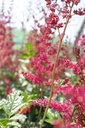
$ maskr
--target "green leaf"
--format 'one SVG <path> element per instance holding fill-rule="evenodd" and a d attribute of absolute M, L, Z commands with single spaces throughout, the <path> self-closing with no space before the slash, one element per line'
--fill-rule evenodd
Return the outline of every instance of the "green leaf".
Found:
<path fill-rule="evenodd" d="M 25 59 L 29 58 L 29 55 L 27 54 L 23 54 L 22 53 L 21 58 Z"/>
<path fill-rule="evenodd" d="M 27 94 L 23 92 L 21 95 L 23 96 L 23 100 L 24 102 L 28 102 L 29 99 L 28 94 Z"/>
<path fill-rule="evenodd" d="M 23 123 L 27 117 L 25 115 L 21 114 L 17 114 L 13 116 L 10 118 L 10 122 L 11 120 L 16 121 L 18 120 Z"/>
<path fill-rule="evenodd" d="M 1 104 L 2 102 L 3 109 L 8 117 L 9 117 L 16 113 L 22 106 L 24 106 L 25 103 L 23 103 L 23 96 L 20 96 L 20 92 L 18 91 L 14 91 L 14 92 L 7 96 L 7 99 L 2 99 Z"/>
<path fill-rule="evenodd" d="M 50 119 L 46 119 L 45 122 L 52 124 L 53 124 L 53 119 L 49 118 Z"/>
<path fill-rule="evenodd" d="M 75 125 L 76 123 L 75 122 L 71 122 L 71 125 Z"/>
<path fill-rule="evenodd" d="M 48 117 L 44 120 L 48 123 L 53 124 L 53 121 L 59 119 L 60 117 L 60 115 L 56 112 L 54 110 L 48 109 L 47 116 Z"/>
<path fill-rule="evenodd" d="M 21 126 L 18 122 L 14 121 L 10 122 L 6 125 L 9 126 L 15 126 L 17 128 L 21 128 Z"/>
<path fill-rule="evenodd" d="M 35 55 L 37 52 L 37 50 L 33 50 L 29 52 L 28 51 L 28 55 L 32 56 L 31 57 Z"/>
<path fill-rule="evenodd" d="M 21 55 L 21 58 L 26 59 L 28 59 L 34 56 L 37 52 L 37 50 L 33 49 L 34 45 L 31 43 L 26 43 L 25 46 L 26 46 L 26 50 L 22 52 L 24 53 Z"/>
<path fill-rule="evenodd" d="M 28 51 L 32 51 L 34 45 L 31 43 L 26 43 L 25 45 Z"/>
<path fill-rule="evenodd" d="M 7 124 L 9 120 L 5 118 L 6 119 L 0 119 L 0 125 L 5 126 L 7 125 L 5 124 Z"/>

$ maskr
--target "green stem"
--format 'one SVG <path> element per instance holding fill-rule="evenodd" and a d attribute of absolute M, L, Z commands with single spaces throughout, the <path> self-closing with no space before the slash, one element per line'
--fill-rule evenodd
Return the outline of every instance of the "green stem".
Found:
<path fill-rule="evenodd" d="M 54 86 L 55 75 L 56 67 L 57 62 L 58 64 L 58 59 L 61 47 L 62 41 L 64 37 L 67 26 L 71 17 L 71 14 L 72 10 L 75 0 L 74 1 L 70 9 L 69 16 L 67 18 L 66 24 L 63 31 L 62 35 L 60 36 L 60 40 L 59 40 L 57 52 L 56 57 L 54 63 L 54 65 L 52 75 L 52 83 L 50 95 L 47 106 L 46 107 L 43 117 L 42 121 L 41 122 L 40 128 L 42 128 L 43 124 L 45 120 L 45 118 L 47 114 L 47 112 L 49 108 L 52 97 Z"/>

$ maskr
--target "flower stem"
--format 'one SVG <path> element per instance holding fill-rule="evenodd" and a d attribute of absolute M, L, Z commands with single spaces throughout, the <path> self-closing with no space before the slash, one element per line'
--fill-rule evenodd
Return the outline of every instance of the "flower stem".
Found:
<path fill-rule="evenodd" d="M 64 37 L 67 26 L 71 17 L 71 14 L 72 10 L 75 0 L 74 1 L 72 4 L 71 8 L 70 9 L 69 16 L 67 18 L 65 26 L 62 34 L 60 35 L 59 33 L 59 40 L 57 52 L 56 57 L 54 61 L 54 65 L 52 73 L 52 83 L 50 95 L 48 101 L 48 103 L 45 110 L 41 123 L 40 128 L 42 128 L 43 124 L 45 120 L 45 118 L 47 114 L 50 104 L 52 98 L 54 86 L 55 74 L 56 69 L 56 65 L 58 62 L 59 55 L 61 47 L 62 41 Z"/>

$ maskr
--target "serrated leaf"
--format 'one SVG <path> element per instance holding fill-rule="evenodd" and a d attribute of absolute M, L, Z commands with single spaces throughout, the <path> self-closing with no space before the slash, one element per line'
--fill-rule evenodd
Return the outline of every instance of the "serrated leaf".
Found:
<path fill-rule="evenodd" d="M 17 114 L 13 116 L 9 119 L 11 120 L 16 121 L 18 120 L 23 123 L 27 117 L 25 115 L 21 114 Z"/>
<path fill-rule="evenodd" d="M 23 96 L 18 95 L 21 94 L 17 91 L 15 91 L 15 92 L 10 94 L 10 95 L 7 96 L 7 99 L 3 99 L 2 101 L 2 105 L 5 112 L 8 116 L 9 117 L 16 113 L 22 106 L 24 106 L 23 100 Z"/>
<path fill-rule="evenodd" d="M 21 126 L 18 122 L 14 121 L 10 122 L 6 125 L 9 126 L 15 126 L 19 128 L 21 128 Z"/>

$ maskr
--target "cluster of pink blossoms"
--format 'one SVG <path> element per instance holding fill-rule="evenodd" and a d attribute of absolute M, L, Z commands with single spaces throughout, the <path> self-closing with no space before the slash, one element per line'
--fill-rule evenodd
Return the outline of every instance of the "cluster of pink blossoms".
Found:
<path fill-rule="evenodd" d="M 59 88 L 57 88 L 58 93 L 61 93 L 66 96 L 67 100 L 63 103 L 59 102 L 55 100 L 51 100 L 50 107 L 52 109 L 62 114 L 62 116 L 65 121 L 65 123 L 66 127 L 65 127 L 63 123 L 63 125 L 55 123 L 54 124 L 54 128 L 58 127 L 58 124 L 60 128 L 61 128 L 62 125 L 63 127 L 63 128 L 82 128 L 82 126 L 85 126 L 84 122 L 85 118 L 84 111 L 85 113 L 85 100 L 84 102 L 85 98 L 84 99 L 85 95 L 85 87 L 83 86 L 78 86 L 80 87 L 74 86 L 69 85 L 67 86 L 62 86 Z M 46 107 L 48 103 L 48 99 L 37 99 L 39 100 L 34 100 L 32 101 L 32 105 L 34 105 Z M 76 122 L 73 124 L 71 124 L 70 119 L 72 122 Z M 55 122 L 57 122 L 56 120 Z"/>
<path fill-rule="evenodd" d="M 72 63 L 69 59 L 65 58 L 64 61 L 65 66 L 70 69 L 72 68 L 73 72 L 73 73 L 78 75 L 81 71 L 81 68 L 76 64 Z"/>
<path fill-rule="evenodd" d="M 62 119 L 60 119 L 58 120 L 53 122 L 54 126 L 53 128 L 82 128 L 80 124 L 70 124 L 70 122 L 69 121 L 65 123 L 64 123 Z"/>
<path fill-rule="evenodd" d="M 16 53 L 17 55 L 17 50 L 14 50 L 13 48 L 14 44 L 13 37 L 14 39 L 13 35 L 14 36 L 12 32 L 13 28 L 11 26 L 10 28 L 11 20 L 11 14 L 10 16 L 6 16 L 4 13 L 4 6 L 0 12 L 0 68 L 8 68 L 12 71 L 16 71 L 19 63 L 17 60 Z M 11 11 L 11 6 L 10 8 L 10 13 Z"/>
<path fill-rule="evenodd" d="M 64 104 L 59 102 L 55 100 L 51 100 L 50 107 L 51 108 L 54 110 L 58 111 L 59 113 L 63 112 L 68 114 L 68 116 L 71 115 L 72 111 L 72 107 L 70 103 L 71 102 L 65 102 Z M 48 103 L 48 99 L 38 99 L 40 100 L 36 100 L 32 101 L 32 105 L 37 105 L 41 106 L 46 107 Z"/>
<path fill-rule="evenodd" d="M 5 90 L 6 94 L 3 95 L 7 95 L 11 93 L 12 92 L 12 88 L 11 85 L 13 81 L 14 78 L 15 79 L 17 80 L 18 76 L 18 72 L 17 74 L 19 63 L 17 53 L 18 53 L 16 49 L 15 51 L 13 47 L 14 46 L 14 42 L 13 40 L 14 36 L 12 32 L 13 30 L 13 29 L 10 24 L 11 24 L 11 8 L 10 6 L 9 17 L 6 13 L 5 15 L 4 1 L 2 4 L 2 8 L 0 10 L 0 83 L 1 81 L 3 85 L 6 85 L 6 87 L 3 86 L 3 87 Z M 13 79 L 12 78 L 13 76 Z"/>
<path fill-rule="evenodd" d="M 19 109 L 17 112 L 19 114 L 25 114 L 30 112 L 31 108 L 32 107 L 28 106 L 27 107 Z"/>
<path fill-rule="evenodd" d="M 6 35 L 6 31 L 7 31 L 5 27 L 6 26 L 4 26 L 2 21 L 0 21 L 0 60 L 1 60 L 0 64 L 0 68 L 6 66 L 7 64 L 8 66 L 10 62 L 10 58 L 11 54 L 13 54 L 14 51 L 12 50 L 13 42 L 9 40 L 7 42 L 7 36 L 9 35 Z"/>
<path fill-rule="evenodd" d="M 65 26 L 66 22 L 60 22 L 60 16 L 64 16 L 62 17 L 66 19 L 69 17 L 70 7 L 70 3 L 71 5 L 74 1 L 72 0 L 64 0 L 65 4 L 65 5 L 62 10 L 61 8 L 58 13 L 59 14 L 56 14 L 55 9 L 57 6 L 58 5 L 54 2 L 53 4 L 51 0 L 46 0 L 46 5 L 50 12 L 50 13 L 48 16 L 47 14 L 43 12 L 44 14 L 45 19 L 45 23 L 44 25 L 40 25 L 37 21 L 36 24 L 38 26 L 40 33 L 35 29 L 35 30 L 31 32 L 28 38 L 28 42 L 31 42 L 34 46 L 34 48 L 38 51 L 31 59 L 30 57 L 30 62 L 27 66 L 28 72 L 25 73 L 25 72 L 22 73 L 24 77 L 34 84 L 38 84 L 44 86 L 50 85 L 51 88 L 52 82 L 51 77 L 52 79 L 52 73 L 54 65 L 54 61 L 56 57 L 56 54 L 58 49 L 58 45 L 59 41 L 56 41 L 53 45 L 52 41 L 54 37 L 55 30 L 57 29 L 59 30 L 60 28 Z M 84 125 L 85 116 L 84 116 L 83 112 L 85 112 L 85 105 L 84 101 L 85 93 L 84 95 L 85 89 L 84 84 L 80 81 L 74 85 L 71 84 L 70 77 L 69 79 L 65 79 L 63 82 L 60 86 L 57 86 L 57 84 L 54 84 L 53 96 L 57 96 L 60 94 L 61 94 L 66 97 L 64 98 L 66 99 L 64 103 L 59 102 L 56 100 L 51 100 L 50 105 L 49 107 L 62 114 L 63 122 L 66 124 L 63 124 L 59 123 L 55 124 L 54 128 L 82 128 Z M 65 57 L 67 56 L 59 56 L 58 61 L 57 65 L 56 63 L 56 68 L 54 78 L 55 76 L 55 82 L 61 79 L 64 79 L 62 76 L 68 69 L 72 69 L 73 73 L 80 77 L 78 78 L 81 79 L 81 77 L 84 77 L 82 73 L 84 73 L 85 64 L 84 59 L 85 61 L 85 57 L 80 55 L 81 53 L 79 53 L 80 58 L 76 59 L 77 61 L 76 63 L 70 62 L 72 61 Z M 32 105 L 37 106 L 35 105 L 39 106 L 46 107 L 48 103 L 48 99 L 38 99 L 32 101 Z M 84 42 L 85 36 L 82 37 L 82 38 L 77 41 L 82 43 L 81 47 L 82 46 L 84 46 Z M 75 2 L 74 4 L 76 5 L 80 2 L 79 0 L 75 0 Z M 60 39 L 62 36 L 62 34 L 58 33 L 60 34 Z M 72 125 L 73 121 L 76 124 Z M 85 11 L 83 8 L 83 12 Z M 84 81 L 83 79 L 83 83 L 85 83 Z M 74 13 L 76 14 L 75 10 Z M 80 48 L 80 47 L 81 46 L 77 47 Z M 81 65 L 82 63 L 83 67 Z M 78 84 L 79 86 L 76 85 Z M 81 52 L 81 48 L 80 51 Z"/>
<path fill-rule="evenodd" d="M 22 72 L 23 76 L 30 81 L 32 81 L 34 85 L 35 84 L 40 84 L 42 82 L 40 78 L 37 76 L 36 75 L 24 72 Z"/>
<path fill-rule="evenodd" d="M 55 87 L 54 94 L 55 95 L 60 93 L 66 96 L 66 99 L 71 101 L 72 104 L 79 105 L 80 108 L 81 106 L 81 109 L 85 111 L 85 100 L 84 102 L 85 98 L 84 100 L 85 94 L 85 89 L 84 85 L 78 86 L 74 86 L 73 84 L 73 86 L 70 84 L 65 84 L 67 85 L 57 86 Z"/>

